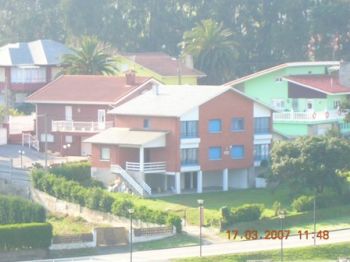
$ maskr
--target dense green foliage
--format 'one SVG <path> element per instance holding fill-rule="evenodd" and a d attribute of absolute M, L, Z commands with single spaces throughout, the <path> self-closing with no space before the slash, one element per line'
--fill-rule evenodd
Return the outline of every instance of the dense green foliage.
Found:
<path fill-rule="evenodd" d="M 184 32 L 189 31 L 204 19 L 211 18 L 233 33 L 239 52 L 239 57 L 234 59 L 234 65 L 229 68 L 232 74 L 241 76 L 274 65 L 288 61 L 347 59 L 350 54 L 348 29 L 350 25 L 350 2 L 343 0 L 257 0 L 253 1 L 241 0 L 220 0 L 204 1 L 182 0 L 104 0 L 64 0 L 60 1 L 44 0 L 31 1 L 9 0 L 1 0 L 0 24 L 5 25 L 0 28 L 1 45 L 13 42 L 47 38 L 68 43 L 74 42 L 76 38 L 85 35 L 96 35 L 101 41 L 111 43 L 113 47 L 123 51 L 165 51 L 171 55 L 178 56 L 181 50 L 178 44 L 182 41 Z"/>
<path fill-rule="evenodd" d="M 293 201 L 291 205 L 292 208 L 298 212 L 300 212 L 309 211 L 313 209 L 314 203 L 314 196 L 307 196 L 303 195 L 293 200 Z"/>
<path fill-rule="evenodd" d="M 0 226 L 0 250 L 5 251 L 22 249 L 48 248 L 51 244 L 52 232 L 52 228 L 51 224 L 47 223 L 29 223 L 27 224 L 22 224 L 4 225 Z"/>
<path fill-rule="evenodd" d="M 64 200 L 82 205 L 92 209 L 104 212 L 111 212 L 116 215 L 126 217 L 128 217 L 128 209 L 132 208 L 136 211 L 133 216 L 136 219 L 141 219 L 142 221 L 154 223 L 174 225 L 179 233 L 181 230 L 181 219 L 180 217 L 161 210 L 144 205 L 139 203 L 139 198 L 134 196 L 120 193 L 111 193 L 99 188 L 93 187 L 87 188 L 75 181 L 66 179 L 64 176 L 58 176 L 54 174 L 48 173 L 41 169 L 34 169 L 32 172 L 32 178 L 34 187 L 53 196 Z M 67 177 L 71 177 L 68 174 Z"/>
<path fill-rule="evenodd" d="M 45 209 L 41 206 L 37 204 L 31 202 L 18 197 L 13 197 L 0 195 L 0 224 L 13 224 L 22 223 L 41 222 L 45 222 L 46 216 Z"/>
<path fill-rule="evenodd" d="M 325 136 L 320 137 L 301 137 L 291 141 L 282 141 L 274 143 L 271 153 L 272 161 L 272 174 L 269 179 L 282 184 L 287 184 L 291 194 L 298 195 L 304 193 L 323 193 L 326 189 L 331 190 L 339 194 L 349 191 L 349 186 L 344 175 L 341 171 L 350 169 L 350 164 L 348 157 L 350 154 L 350 144 L 349 140 L 337 137 Z"/>
<path fill-rule="evenodd" d="M 222 207 L 221 209 L 222 221 L 222 227 L 224 227 L 232 225 L 236 223 L 244 222 L 248 222 L 258 220 L 261 216 L 262 212 L 264 209 L 264 205 L 258 204 L 244 204 L 242 206 L 230 209 L 227 207 Z"/>
<path fill-rule="evenodd" d="M 83 162 L 73 162 L 54 165 L 50 165 L 50 173 L 54 174 L 57 176 L 62 176 L 69 180 L 72 180 L 77 182 L 85 186 L 90 187 L 94 186 L 95 187 L 99 187 L 103 188 L 104 187 L 102 183 L 98 181 L 91 179 L 91 165 L 90 163 L 86 161 L 81 161 Z"/>

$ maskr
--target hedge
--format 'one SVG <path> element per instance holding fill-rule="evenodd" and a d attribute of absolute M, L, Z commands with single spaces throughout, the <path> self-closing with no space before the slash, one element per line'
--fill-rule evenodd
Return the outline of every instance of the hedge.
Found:
<path fill-rule="evenodd" d="M 46 214 L 45 209 L 41 206 L 24 199 L 17 197 L 4 196 L 0 195 L 0 224 L 14 224 L 21 223 L 42 222 L 46 222 Z"/>
<path fill-rule="evenodd" d="M 4 225 L 0 226 L 0 250 L 6 251 L 22 249 L 48 248 L 51 244 L 52 234 L 52 225 L 48 223 L 31 223 L 27 224 L 22 224 Z"/>
<path fill-rule="evenodd" d="M 181 219 L 179 216 L 175 215 L 143 205 L 138 203 L 138 197 L 124 194 L 122 193 L 112 193 L 97 187 L 88 188 L 84 187 L 75 181 L 69 180 L 62 176 L 58 176 L 48 173 L 41 169 L 33 169 L 32 174 L 32 178 L 34 187 L 55 197 L 61 199 L 71 202 L 76 203 L 94 210 L 113 213 L 115 215 L 129 218 L 128 209 L 132 208 L 136 211 L 133 216 L 135 219 L 139 219 L 146 222 L 172 225 L 176 227 L 177 232 L 181 232 Z"/>
<path fill-rule="evenodd" d="M 239 207 L 230 209 L 231 208 L 226 207 L 226 206 L 221 208 L 222 223 L 222 227 L 226 227 L 231 225 L 234 223 L 245 222 L 259 220 L 261 216 L 261 214 L 264 209 L 264 205 L 258 204 L 246 204 Z"/>
<path fill-rule="evenodd" d="M 50 173 L 54 174 L 57 176 L 61 176 L 69 180 L 72 180 L 78 182 L 83 185 L 87 187 L 99 187 L 104 188 L 103 184 L 99 181 L 98 181 L 91 179 L 91 165 L 89 162 L 85 161 L 81 161 L 79 162 L 75 162 L 65 163 L 53 165 L 50 166 Z"/>

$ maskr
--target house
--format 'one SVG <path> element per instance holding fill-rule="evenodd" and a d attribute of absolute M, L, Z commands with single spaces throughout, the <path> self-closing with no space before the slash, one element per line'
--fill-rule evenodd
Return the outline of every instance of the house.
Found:
<path fill-rule="evenodd" d="M 60 70 L 61 60 L 62 56 L 71 52 L 65 45 L 51 40 L 44 39 L 25 43 L 26 42 L 12 43 L 0 47 L 0 90 L 2 90 L 0 97 L 0 104 L 6 104 L 6 97 L 8 98 L 8 104 L 15 106 L 23 103 L 28 94 L 32 93 L 45 85 L 56 77 Z M 8 90 L 8 95 L 6 96 L 6 87 Z"/>
<path fill-rule="evenodd" d="M 118 56 L 119 71 L 123 74 L 125 72 L 130 70 L 134 70 L 138 76 L 151 77 L 158 80 L 163 83 L 171 85 L 178 84 L 183 84 L 196 85 L 198 81 L 198 78 L 205 77 L 205 73 L 199 71 L 193 68 L 193 63 L 191 57 L 187 56 L 184 61 L 172 57 L 164 53 L 160 52 L 149 52 L 147 53 L 120 53 Z"/>
<path fill-rule="evenodd" d="M 321 135 L 331 128 L 338 128 L 344 135 L 349 134 L 350 130 L 350 126 L 344 122 L 344 114 L 340 109 L 340 104 L 348 100 L 350 92 L 350 83 L 346 79 L 350 74 L 349 66 L 335 62 L 295 62 L 280 65 L 252 74 L 225 84 L 227 86 L 231 86 L 251 97 L 271 106 L 278 111 L 273 114 L 273 128 L 281 134 L 290 138 L 307 135 Z"/>
<path fill-rule="evenodd" d="M 220 190 L 226 191 L 230 188 L 247 188 L 254 181 L 255 167 L 259 167 L 261 160 L 269 158 L 269 149 L 271 141 L 271 109 L 262 104 L 251 99 L 240 92 L 230 87 L 220 86 L 175 86 L 157 85 L 150 90 L 111 110 L 109 114 L 114 117 L 115 127 L 101 132 L 85 141 L 92 144 L 92 176 L 109 184 L 124 182 L 137 193 L 143 195 L 150 195 L 156 192 L 167 192 L 180 194 L 183 190 L 201 192 L 205 189 Z"/>
<path fill-rule="evenodd" d="M 63 75 L 48 84 L 28 97 L 26 101 L 36 105 L 37 122 L 36 133 L 36 137 L 40 139 L 40 147 L 42 151 L 46 140 L 47 142 L 48 150 L 61 153 L 63 155 L 91 155 L 91 150 L 88 144 L 83 143 L 83 140 L 101 131 L 113 126 L 112 116 L 106 115 L 106 112 L 116 106 L 139 94 L 153 84 L 158 82 L 152 79 L 143 77 L 137 77 L 132 73 L 122 77 L 110 76 L 80 75 Z"/>

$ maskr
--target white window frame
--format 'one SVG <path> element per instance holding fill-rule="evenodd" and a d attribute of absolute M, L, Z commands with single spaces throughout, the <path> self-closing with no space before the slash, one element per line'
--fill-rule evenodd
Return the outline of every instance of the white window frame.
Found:
<path fill-rule="evenodd" d="M 65 143 L 72 143 L 73 141 L 73 136 L 69 135 L 66 135 L 65 138 Z"/>
<path fill-rule="evenodd" d="M 49 143 L 53 143 L 54 141 L 54 135 L 48 133 L 47 136 L 47 142 Z M 43 134 L 40 134 L 40 140 L 41 142 L 45 142 L 46 137 L 45 133 L 41 133 Z"/>
<path fill-rule="evenodd" d="M 110 148 L 108 147 L 101 147 L 100 152 L 100 160 L 103 161 L 110 161 Z"/>
<path fill-rule="evenodd" d="M 72 115 L 73 115 L 73 111 L 72 106 L 65 106 L 65 120 L 67 121 L 71 121 L 73 120 Z"/>

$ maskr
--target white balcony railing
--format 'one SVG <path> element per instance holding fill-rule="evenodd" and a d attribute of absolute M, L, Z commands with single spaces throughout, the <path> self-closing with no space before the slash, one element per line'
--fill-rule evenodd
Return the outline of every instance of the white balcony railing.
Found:
<path fill-rule="evenodd" d="M 126 171 L 136 172 L 151 173 L 157 173 L 166 172 L 166 163 L 164 162 L 147 162 L 143 164 L 143 169 L 142 166 L 139 162 L 126 162 Z"/>
<path fill-rule="evenodd" d="M 110 122 L 91 122 L 71 121 L 52 121 L 52 131 L 55 132 L 85 132 L 90 133 L 88 132 L 95 133 L 104 130 L 113 126 L 113 124 L 110 120 Z"/>
<path fill-rule="evenodd" d="M 338 110 L 333 110 L 335 111 L 328 111 L 308 112 L 284 112 L 274 113 L 273 116 L 273 120 L 276 121 L 319 121 L 334 120 L 338 120 L 344 118 L 344 113 L 339 112 Z"/>

